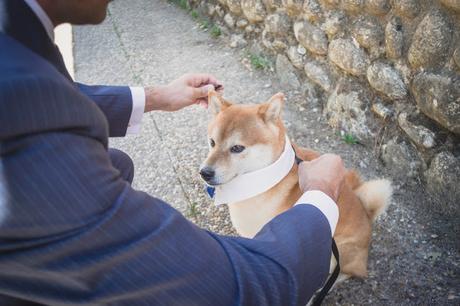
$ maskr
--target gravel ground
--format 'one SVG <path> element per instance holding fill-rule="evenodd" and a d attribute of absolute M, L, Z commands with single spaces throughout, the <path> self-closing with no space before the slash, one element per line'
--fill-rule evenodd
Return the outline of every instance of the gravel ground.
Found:
<path fill-rule="evenodd" d="M 227 98 L 236 102 L 262 102 L 281 89 L 272 72 L 252 71 L 244 58 L 244 50 L 230 49 L 228 37 L 212 38 L 185 12 L 165 1 L 133 0 L 112 2 L 107 20 L 102 25 L 94 26 L 74 27 L 74 47 L 76 80 L 90 84 L 141 85 L 165 83 L 187 72 L 211 72 L 223 81 Z M 364 280 L 349 280 L 338 286 L 325 300 L 324 305 L 460 305 L 460 301 L 458 220 L 452 220 L 427 209 L 428 199 L 418 181 L 404 182 L 394 178 L 395 189 L 394 200 L 387 212 L 375 225 L 369 263 L 369 277 Z M 134 160 L 136 171 L 134 187 L 167 201 L 199 226 L 223 234 L 234 235 L 226 207 L 215 208 L 203 192 L 203 185 L 198 176 L 198 167 L 207 154 L 206 137 L 207 113 L 198 106 L 173 113 L 149 113 L 144 116 L 141 134 L 111 140 L 111 145 L 127 152 Z M 292 139 L 299 144 L 324 152 L 333 152 L 341 155 L 348 166 L 359 169 L 365 178 L 391 177 L 374 153 L 373 148 L 346 144 L 324 122 L 320 116 L 321 110 L 288 91 L 288 101 L 285 112 L 285 121 Z"/>

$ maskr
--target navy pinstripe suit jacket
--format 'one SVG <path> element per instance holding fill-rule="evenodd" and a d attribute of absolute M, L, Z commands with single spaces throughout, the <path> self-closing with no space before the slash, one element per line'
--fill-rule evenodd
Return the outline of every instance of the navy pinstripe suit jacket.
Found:
<path fill-rule="evenodd" d="M 325 280 L 329 269 L 331 234 L 327 219 L 318 209 L 310 205 L 299 205 L 274 219 L 253 239 L 220 236 L 196 227 L 169 205 L 147 194 L 133 189 L 111 165 L 107 149 L 111 111 L 100 107 L 78 89 L 53 63 L 10 36 L 0 33 L 0 305 L 287 305 L 303 305 Z"/>

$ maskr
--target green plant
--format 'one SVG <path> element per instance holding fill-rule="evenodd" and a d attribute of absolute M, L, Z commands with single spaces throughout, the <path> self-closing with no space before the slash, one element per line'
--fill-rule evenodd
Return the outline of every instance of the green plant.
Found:
<path fill-rule="evenodd" d="M 190 203 L 190 204 L 188 208 L 188 216 L 191 217 L 196 218 L 198 216 L 199 212 L 198 213 L 197 203 L 194 202 Z"/>
<path fill-rule="evenodd" d="M 196 10 L 192 10 L 191 13 L 191 17 L 196 20 L 199 18 L 199 15 L 197 11 Z"/>
<path fill-rule="evenodd" d="M 175 4 L 181 8 L 185 10 L 190 10 L 190 6 L 187 0 L 171 0 L 169 1 Z"/>
<path fill-rule="evenodd" d="M 209 28 L 210 24 L 208 20 L 202 20 L 204 19 L 200 20 L 199 19 L 200 28 L 204 30 L 207 30 Z"/>
<path fill-rule="evenodd" d="M 358 144 L 359 144 L 359 142 L 357 138 L 351 134 L 345 133 L 347 134 L 342 135 L 342 140 L 346 143 L 351 145 Z"/>
<path fill-rule="evenodd" d="M 250 53 L 249 55 L 249 59 L 251 64 L 253 68 L 262 70 L 266 69 L 270 67 L 270 61 L 266 58 L 261 55 Z"/>
<path fill-rule="evenodd" d="M 216 25 L 213 25 L 211 28 L 210 32 L 211 36 L 215 38 L 219 37 L 222 33 L 220 27 Z"/>
<path fill-rule="evenodd" d="M 190 8 L 190 6 L 187 0 L 181 0 L 177 1 L 179 2 L 179 7 L 185 10 L 189 10 Z"/>

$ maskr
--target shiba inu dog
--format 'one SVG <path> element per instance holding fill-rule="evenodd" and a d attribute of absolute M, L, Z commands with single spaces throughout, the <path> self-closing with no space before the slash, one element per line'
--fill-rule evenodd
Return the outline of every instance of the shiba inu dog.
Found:
<path fill-rule="evenodd" d="M 201 175 L 208 185 L 217 187 L 230 184 L 239 178 L 276 164 L 284 153 L 283 152 L 290 149 L 291 145 L 286 135 L 286 130 L 281 119 L 284 97 L 282 93 L 275 94 L 268 102 L 255 105 L 233 104 L 211 90 L 209 94 L 209 110 L 212 115 L 208 127 L 209 153 L 200 170 Z M 382 179 L 363 182 L 357 172 L 353 170 L 348 171 L 337 202 L 339 209 L 339 219 L 334 236 L 340 255 L 341 274 L 338 280 L 343 280 L 351 276 L 360 277 L 367 277 L 367 261 L 373 221 L 383 212 L 391 200 L 392 190 L 391 183 L 387 180 Z M 241 236 L 251 238 L 267 223 L 274 217 L 292 207 L 302 194 L 298 182 L 298 166 L 294 161 L 287 170 L 285 175 L 272 187 L 262 193 L 228 203 L 231 220 L 236 230 Z M 296 155 L 302 160 L 307 161 L 317 158 L 321 154 L 292 144 Z M 331 272 L 335 266 L 335 259 L 331 258 Z"/>

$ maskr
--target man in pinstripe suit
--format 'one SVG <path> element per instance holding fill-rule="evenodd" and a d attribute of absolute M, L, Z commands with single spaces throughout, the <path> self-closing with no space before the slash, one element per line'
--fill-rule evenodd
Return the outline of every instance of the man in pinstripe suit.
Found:
<path fill-rule="evenodd" d="M 87 86 L 73 83 L 52 40 L 51 28 L 62 22 L 83 23 L 99 23 L 104 19 L 108 0 L 0 0 L 0 305 L 303 305 L 323 283 L 329 270 L 331 240 L 338 218 L 338 211 L 335 203 L 344 170 L 340 157 L 325 156 L 316 161 L 301 165 L 300 175 L 304 178 L 303 195 L 296 206 L 273 220 L 253 239 L 220 236 L 198 228 L 167 204 L 129 186 L 133 176 L 131 160 L 124 153 L 107 149 L 108 136 L 121 136 L 138 126 L 136 111 L 140 112 L 158 109 L 175 110 L 202 100 L 210 86 L 220 85 L 211 75 L 187 75 L 169 86 L 143 89 L 107 86 Z M 174 101 L 169 98 L 175 89 L 178 96 Z M 140 109 L 135 100 L 139 98 L 142 103 Z"/>

